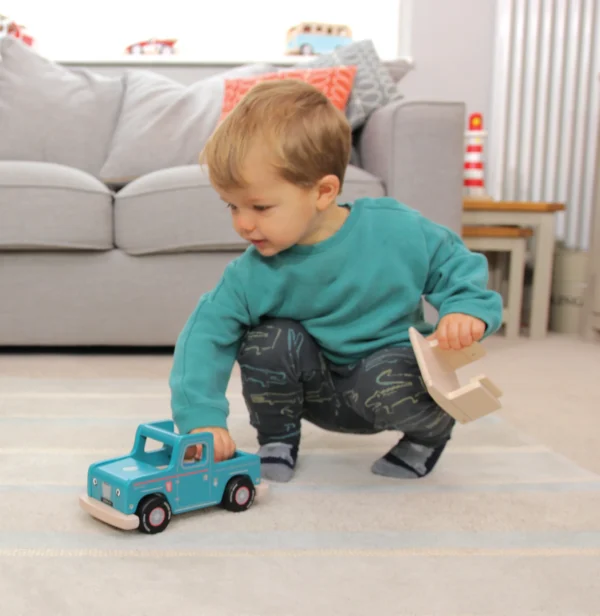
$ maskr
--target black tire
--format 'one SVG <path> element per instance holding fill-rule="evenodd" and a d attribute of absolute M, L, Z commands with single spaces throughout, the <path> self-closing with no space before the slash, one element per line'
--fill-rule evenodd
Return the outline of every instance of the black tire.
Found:
<path fill-rule="evenodd" d="M 138 505 L 137 514 L 140 520 L 139 531 L 145 534 L 154 534 L 162 532 L 167 528 L 172 516 L 172 510 L 167 500 L 160 494 L 146 496 Z"/>
<path fill-rule="evenodd" d="M 247 510 L 253 504 L 255 496 L 255 488 L 251 480 L 248 476 L 238 476 L 230 479 L 225 489 L 221 505 L 226 509 L 233 512 L 238 512 Z"/>

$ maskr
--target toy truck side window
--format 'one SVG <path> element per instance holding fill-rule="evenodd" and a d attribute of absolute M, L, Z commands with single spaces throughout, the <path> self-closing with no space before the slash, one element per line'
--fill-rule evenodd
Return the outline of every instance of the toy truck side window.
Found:
<path fill-rule="evenodd" d="M 181 465 L 184 467 L 197 466 L 202 466 L 206 464 L 208 457 L 208 451 L 209 447 L 206 445 L 201 445 L 197 447 L 195 446 L 189 447 L 183 452 Z M 197 459 L 197 450 L 200 449 L 200 459 Z"/>

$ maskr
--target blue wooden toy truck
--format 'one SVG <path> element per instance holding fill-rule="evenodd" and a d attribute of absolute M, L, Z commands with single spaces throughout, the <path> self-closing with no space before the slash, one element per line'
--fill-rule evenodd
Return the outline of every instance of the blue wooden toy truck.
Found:
<path fill-rule="evenodd" d="M 213 452 L 213 435 L 209 432 L 181 435 L 175 432 L 173 420 L 139 424 L 131 454 L 90 464 L 88 472 L 87 493 L 80 496 L 80 505 L 90 515 L 110 525 L 125 530 L 137 529 L 143 533 L 154 534 L 165 530 L 173 515 L 215 505 L 236 512 L 246 510 L 252 505 L 260 485 L 260 456 L 239 451 L 229 460 L 215 463 Z M 202 445 L 201 460 L 187 458 L 185 450 L 196 445 Z M 149 439 L 157 442 L 158 447 L 149 448 Z"/>

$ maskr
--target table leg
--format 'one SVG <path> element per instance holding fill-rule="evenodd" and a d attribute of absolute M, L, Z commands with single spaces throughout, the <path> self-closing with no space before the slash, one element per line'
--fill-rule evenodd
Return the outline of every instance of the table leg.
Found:
<path fill-rule="evenodd" d="M 521 316 L 523 301 L 523 287 L 526 249 L 525 248 L 525 239 L 521 238 L 515 238 L 511 243 L 513 244 L 510 253 L 509 276 L 508 299 L 508 320 L 505 331 L 507 338 L 514 339 L 518 337 L 520 332 Z"/>
<path fill-rule="evenodd" d="M 553 263 L 555 239 L 555 220 L 552 213 L 540 215 L 535 237 L 535 260 L 532 287 L 532 295 L 529 336 L 533 338 L 543 338 L 547 332 L 550 306 Z"/>

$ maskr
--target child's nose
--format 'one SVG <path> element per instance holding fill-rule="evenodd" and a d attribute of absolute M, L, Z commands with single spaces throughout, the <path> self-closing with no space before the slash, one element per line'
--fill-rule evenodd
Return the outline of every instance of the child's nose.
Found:
<path fill-rule="evenodd" d="M 256 225 L 255 224 L 254 219 L 252 215 L 243 215 L 238 218 L 238 223 L 241 229 L 246 232 L 250 232 L 254 230 Z"/>

